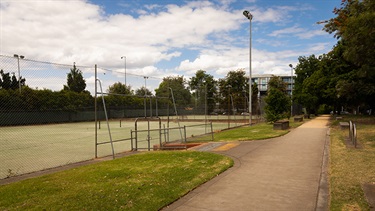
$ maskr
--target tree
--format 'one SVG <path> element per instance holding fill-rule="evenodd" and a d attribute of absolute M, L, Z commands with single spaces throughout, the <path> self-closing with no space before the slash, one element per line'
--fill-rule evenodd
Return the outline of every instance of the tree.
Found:
<path fill-rule="evenodd" d="M 247 107 L 248 97 L 249 96 L 248 91 L 249 89 L 248 78 L 245 77 L 246 72 L 242 69 L 234 71 L 230 71 L 224 79 L 220 79 L 218 83 L 220 91 L 221 97 L 220 102 L 221 108 L 226 108 L 230 110 L 227 112 L 242 110 L 246 111 L 245 107 Z M 230 109 L 228 108 L 234 106 L 234 108 Z M 254 105 L 253 101 L 251 105 Z"/>
<path fill-rule="evenodd" d="M 116 94 L 133 95 L 133 90 L 131 90 L 131 86 L 125 86 L 127 85 L 120 83 L 122 82 L 118 82 L 116 83 L 112 84 L 114 85 L 109 86 L 108 91 L 109 93 Z"/>
<path fill-rule="evenodd" d="M 324 28 L 327 32 L 336 34 L 334 36 L 345 41 L 345 45 L 349 47 L 345 49 L 344 56 L 347 60 L 352 62 L 357 65 L 361 66 L 366 64 L 374 66 L 375 62 L 375 38 L 374 34 L 375 22 L 374 23 L 375 15 L 375 2 L 372 0 L 343 0 L 341 4 L 341 8 L 335 8 L 333 12 L 337 17 L 330 19 Z"/>
<path fill-rule="evenodd" d="M 191 100 L 191 94 L 186 85 L 187 84 L 183 77 L 184 76 L 177 76 L 173 77 L 172 76 L 164 78 L 163 77 L 163 81 L 159 84 L 159 86 L 155 91 L 157 97 L 171 97 L 170 93 L 170 87 L 173 91 L 173 92 L 175 100 L 177 106 L 184 107 L 190 106 Z"/>
<path fill-rule="evenodd" d="M 144 86 L 140 88 L 135 91 L 135 95 L 138 96 L 152 96 L 152 92 L 145 87 Z"/>
<path fill-rule="evenodd" d="M 19 81 L 13 72 L 11 77 L 10 74 L 11 73 L 5 73 L 1 68 L 0 73 L 0 89 L 4 89 L 8 90 L 9 89 L 15 90 L 19 88 L 19 85 L 24 86 L 25 86 L 25 82 L 27 80 L 21 77 Z"/>
<path fill-rule="evenodd" d="M 217 95 L 217 83 L 214 79 L 212 75 L 206 74 L 207 73 L 203 70 L 198 70 L 195 75 L 190 79 L 189 84 L 190 90 L 194 91 L 192 96 L 195 98 L 195 109 L 198 109 L 202 111 L 205 109 L 205 105 L 207 104 L 207 112 L 210 113 L 214 110 L 215 106 L 215 103 Z"/>
<path fill-rule="evenodd" d="M 299 62 L 295 69 L 296 76 L 294 86 L 293 97 L 294 101 L 302 105 L 306 108 L 308 113 L 315 112 L 319 104 L 318 99 L 320 95 L 318 92 L 319 90 L 315 87 L 316 83 L 315 79 L 319 79 L 316 77 L 312 77 L 315 72 L 319 70 L 319 65 L 320 59 L 314 56 L 316 55 L 312 55 L 308 57 L 298 57 Z"/>
<path fill-rule="evenodd" d="M 290 103 L 290 99 L 287 94 L 287 83 L 283 82 L 281 78 L 276 76 L 273 76 L 270 80 L 268 84 L 267 96 L 265 97 L 266 107 L 265 105 L 266 120 L 269 122 L 274 122 L 281 119 L 286 118 L 289 116 Z"/>
<path fill-rule="evenodd" d="M 67 74 L 67 85 L 64 85 L 64 90 L 68 90 L 80 93 L 84 91 L 86 87 L 86 82 L 83 77 L 82 72 L 77 68 L 75 64 L 74 63 L 73 68 L 70 69 L 70 73 Z"/>
<path fill-rule="evenodd" d="M 372 0 L 343 0 L 340 8 L 335 8 L 333 12 L 336 16 L 328 21 L 324 28 L 328 33 L 334 33 L 334 36 L 340 39 L 337 46 L 335 48 L 339 47 L 343 51 L 342 55 L 345 60 L 352 64 L 347 78 L 341 78 L 338 82 L 337 89 L 341 98 L 348 99 L 357 96 L 354 103 L 358 105 L 363 104 L 371 107 L 375 107 L 375 37 L 374 33 L 375 23 L 375 2 Z"/>
<path fill-rule="evenodd" d="M 125 86 L 127 85 L 120 83 L 122 82 L 117 82 L 112 85 L 110 85 L 107 91 L 111 94 L 116 94 L 106 96 L 105 97 L 106 104 L 108 104 L 108 106 L 118 107 L 122 107 L 123 108 L 128 107 L 132 105 L 140 105 L 140 101 L 132 96 L 133 96 L 135 91 L 131 90 L 131 86 Z M 115 95 L 118 94 L 126 95 L 127 96 Z"/>
<path fill-rule="evenodd" d="M 252 103 L 252 112 L 253 114 L 257 114 L 260 115 L 260 111 L 258 95 L 259 90 L 258 87 L 257 83 L 254 83 L 252 86 L 252 94 L 251 96 L 252 100 L 251 105 Z M 248 110 L 247 107 L 246 110 Z"/>

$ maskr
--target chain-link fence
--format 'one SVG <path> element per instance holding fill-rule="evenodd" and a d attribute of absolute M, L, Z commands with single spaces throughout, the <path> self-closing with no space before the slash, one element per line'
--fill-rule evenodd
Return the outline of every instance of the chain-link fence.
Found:
<path fill-rule="evenodd" d="M 115 153 L 131 150 L 130 131 L 135 129 L 134 119 L 140 117 L 153 117 L 160 116 L 163 122 L 163 127 L 181 127 L 177 122 L 182 121 L 181 126 L 199 124 L 203 122 L 215 121 L 213 131 L 248 123 L 245 116 L 208 115 L 204 100 L 196 101 L 190 105 L 184 105 L 178 108 L 173 104 L 172 96 L 156 98 L 154 90 L 161 84 L 163 78 L 126 73 L 126 68 L 114 70 L 93 66 L 85 66 L 78 64 L 61 64 L 49 62 L 34 61 L 19 55 L 9 56 L 0 55 L 0 179 L 13 176 L 113 154 L 109 143 L 109 135 L 114 140 L 124 140 L 113 143 Z M 129 92 L 117 93 L 109 88 L 117 83 L 125 85 Z M 192 129 L 190 137 L 206 133 L 208 129 L 202 130 L 201 126 L 196 129 Z M 73 82 L 80 78 L 76 73 L 81 74 L 85 85 Z M 104 95 L 106 109 L 109 122 L 105 121 L 104 105 L 102 101 Z M 152 93 L 141 92 L 144 87 Z M 95 124 L 95 119 L 99 120 L 99 124 Z M 108 131 L 108 125 L 110 128 L 110 135 Z M 100 83 L 95 83 L 97 78 Z M 175 130 L 178 137 L 179 131 Z M 95 108 L 95 98 L 97 102 Z M 190 109 L 195 107 L 200 109 Z"/>
<path fill-rule="evenodd" d="M 82 66 L 74 63 L 70 65 L 30 60 L 20 55 L 8 56 L 0 55 L 0 162 L 0 179 L 12 176 L 90 159 L 95 157 L 95 82 L 95 72 L 102 85 L 102 92 L 108 92 L 108 87 L 117 82 L 125 82 L 124 70 L 112 70 L 90 66 Z M 107 108 L 110 119 L 119 119 L 129 117 L 144 116 L 143 99 L 134 96 L 127 107 L 112 106 Z M 160 83 L 161 79 L 153 77 L 147 77 L 148 81 L 141 75 L 127 74 L 126 79 L 133 89 L 139 89 L 148 82 L 147 89 Z M 124 121 L 120 127 L 117 121 L 111 120 L 110 124 L 114 138 L 119 139 L 129 136 L 129 130 L 134 127 L 133 123 Z M 86 86 L 80 91 L 73 90 L 75 83 L 69 83 L 69 73 L 72 78 L 78 77 L 71 73 L 73 69 L 82 75 Z M 108 141 L 108 133 L 102 122 L 102 127 L 97 134 L 98 142 Z M 112 153 L 109 145 L 98 145 L 98 156 L 106 156 Z M 115 143 L 116 153 L 130 150 L 129 143 Z M 98 119 L 103 121 L 104 115 L 102 101 L 98 101 Z"/>

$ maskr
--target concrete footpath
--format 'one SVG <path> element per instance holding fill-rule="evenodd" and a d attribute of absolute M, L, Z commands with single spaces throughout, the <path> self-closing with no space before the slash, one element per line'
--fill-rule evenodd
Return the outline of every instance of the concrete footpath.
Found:
<path fill-rule="evenodd" d="M 234 159 L 235 163 L 234 167 L 208 182 L 202 185 L 162 210 L 174 210 L 178 211 L 189 210 L 278 210 L 328 210 L 328 197 L 327 172 L 329 134 L 328 125 L 329 116 L 321 116 L 305 123 L 284 136 L 267 140 L 238 142 L 237 144 L 228 143 L 228 147 L 218 146 L 206 149 L 230 156 Z M 221 152 L 218 148 L 226 149 Z"/>

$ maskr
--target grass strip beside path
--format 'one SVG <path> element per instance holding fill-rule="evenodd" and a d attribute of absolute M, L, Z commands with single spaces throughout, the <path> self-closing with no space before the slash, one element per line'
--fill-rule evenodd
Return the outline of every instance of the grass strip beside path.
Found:
<path fill-rule="evenodd" d="M 291 119 L 289 124 L 290 126 L 291 127 L 287 130 L 274 130 L 273 128 L 273 124 L 271 123 L 261 123 L 250 126 L 245 126 L 232 129 L 226 130 L 221 131 L 214 134 L 214 141 L 220 142 L 221 141 L 239 141 L 256 140 L 260 140 L 277 137 L 287 134 L 290 130 L 299 126 L 305 122 L 293 122 Z M 201 140 L 198 138 L 193 142 L 198 142 Z M 310 121 L 308 120 L 303 120 L 306 121 Z"/>
<path fill-rule="evenodd" d="M 121 209 L 132 210 L 158 210 L 184 195 L 194 188 L 221 173 L 233 165 L 233 161 L 227 157 L 213 153 L 190 151 L 171 151 L 169 152 L 157 152 L 143 153 L 113 160 L 103 162 L 26 180 L 6 185 L 0 186 L 0 210 L 117 210 Z"/>
<path fill-rule="evenodd" d="M 330 210 L 371 210 L 365 198 L 364 192 L 361 186 L 366 183 L 375 184 L 375 117 L 353 116 L 346 116 L 341 120 L 332 122 L 330 136 L 331 136 L 330 153 L 330 169 L 329 173 L 330 179 L 330 191 L 331 199 Z M 360 146 L 356 149 L 351 145 L 347 145 L 348 134 L 349 134 L 348 130 L 341 130 L 338 122 L 343 121 L 347 122 L 351 120 L 357 125 L 357 139 Z"/>

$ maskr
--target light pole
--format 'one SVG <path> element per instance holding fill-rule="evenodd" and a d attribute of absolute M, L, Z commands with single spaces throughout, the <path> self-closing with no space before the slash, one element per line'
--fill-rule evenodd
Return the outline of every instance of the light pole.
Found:
<path fill-rule="evenodd" d="M 147 88 L 145 87 L 147 87 L 146 83 L 146 79 L 148 79 L 148 77 L 146 76 L 144 76 L 145 84 L 144 93 L 145 91 L 144 96 L 144 114 L 146 119 L 147 115 L 146 101 L 147 91 L 146 93 Z"/>
<path fill-rule="evenodd" d="M 18 62 L 18 77 L 19 91 L 21 94 L 21 86 L 20 71 L 20 58 L 23 59 L 25 58 L 23 57 L 25 56 L 21 55 L 14 54 L 14 57 L 16 57 Z"/>
<path fill-rule="evenodd" d="M 124 59 L 124 66 L 125 80 L 125 87 L 126 85 L 126 56 L 122 56 L 121 59 Z"/>
<path fill-rule="evenodd" d="M 252 59 L 251 54 L 252 56 L 251 52 L 252 38 L 251 34 L 252 24 L 252 20 L 253 16 L 249 11 L 245 10 L 244 12 L 243 10 L 243 15 L 248 19 L 250 23 L 249 32 L 249 117 L 249 124 L 251 127 L 252 123 L 252 68 L 251 61 Z"/>
<path fill-rule="evenodd" d="M 291 69 L 291 89 L 290 93 L 291 99 L 291 118 L 293 115 L 293 102 L 292 97 L 293 83 L 293 65 L 291 64 L 289 64 L 289 66 Z"/>

